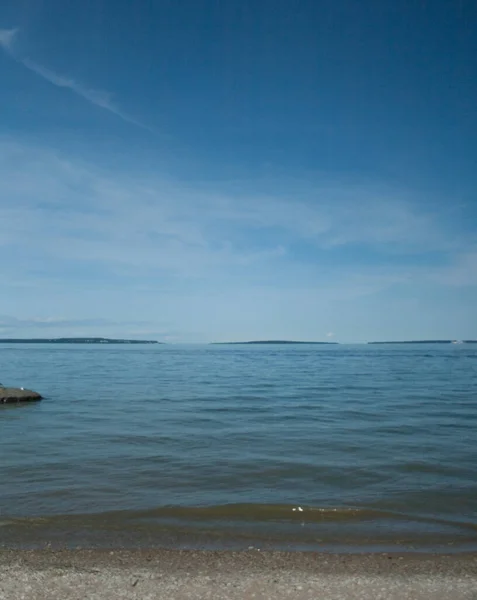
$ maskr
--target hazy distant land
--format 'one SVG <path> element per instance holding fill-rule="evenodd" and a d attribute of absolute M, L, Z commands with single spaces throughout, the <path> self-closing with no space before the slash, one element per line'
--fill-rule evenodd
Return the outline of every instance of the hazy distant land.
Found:
<path fill-rule="evenodd" d="M 388 341 L 368 342 L 368 344 L 444 344 L 457 343 L 455 344 L 464 343 L 477 343 L 477 340 L 415 340 L 411 341 Z"/>
<path fill-rule="evenodd" d="M 303 341 L 281 340 L 259 340 L 257 341 L 233 342 L 213 342 L 213 344 L 218 345 L 235 345 L 258 344 L 311 344 L 329 344 L 327 345 L 335 344 L 335 345 L 339 343 L 337 342 L 309 341 Z"/>
<path fill-rule="evenodd" d="M 17 344 L 27 343 L 32 344 L 120 344 L 165 344 L 156 340 L 144 340 L 120 339 L 97 337 L 66 337 L 62 338 L 0 338 L 0 343 Z M 211 342 L 212 345 L 317 345 L 338 345 L 338 342 L 316 341 L 276 340 L 254 340 L 246 341 Z M 404 344 L 477 344 L 477 340 L 410 340 L 408 341 L 378 341 L 366 342 L 371 345 Z"/>
<path fill-rule="evenodd" d="M 162 342 L 151 340 L 140 340 L 118 339 L 91 337 L 86 338 L 80 337 L 74 337 L 70 338 L 8 338 L 0 339 L 0 343 L 37 343 L 60 344 L 157 344 Z"/>

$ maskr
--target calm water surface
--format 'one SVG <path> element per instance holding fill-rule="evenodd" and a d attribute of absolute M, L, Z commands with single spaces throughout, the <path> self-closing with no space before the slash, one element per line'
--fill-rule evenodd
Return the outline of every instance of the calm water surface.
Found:
<path fill-rule="evenodd" d="M 104 546 L 264 547 L 307 549 L 406 549 L 455 551 L 477 549 L 477 345 L 342 346 L 194 346 L 0 345 L 0 381 L 6 385 L 30 387 L 43 393 L 46 400 L 35 405 L 0 407 L 0 543 L 9 546 Z"/>

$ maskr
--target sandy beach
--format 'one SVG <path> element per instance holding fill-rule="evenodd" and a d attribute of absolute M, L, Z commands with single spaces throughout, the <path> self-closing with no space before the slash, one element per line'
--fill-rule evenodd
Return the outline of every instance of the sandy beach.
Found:
<path fill-rule="evenodd" d="M 390 600 L 477 600 L 477 555 L 371 554 L 347 555 L 304 553 L 265 552 L 257 550 L 242 552 L 218 551 L 140 550 L 134 551 L 84 550 L 62 551 L 40 550 L 31 551 L 1 550 L 0 555 L 0 600 L 59 600 L 166 599 L 170 600 L 215 599 L 289 599 L 304 600 L 320 598 L 328 600 L 359 599 Z"/>

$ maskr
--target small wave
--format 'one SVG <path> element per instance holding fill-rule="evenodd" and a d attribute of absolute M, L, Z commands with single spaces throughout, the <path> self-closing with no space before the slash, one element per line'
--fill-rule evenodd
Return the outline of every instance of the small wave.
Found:
<path fill-rule="evenodd" d="M 179 518 L 189 520 L 200 520 L 269 521 L 293 521 L 306 519 L 310 521 L 333 521 L 371 519 L 384 515 L 378 511 L 359 508 L 335 507 L 315 507 L 298 504 L 294 505 L 252 504 L 227 504 L 221 505 L 198 507 L 163 507 L 137 513 L 134 518 Z"/>
<path fill-rule="evenodd" d="M 363 508 L 333 507 L 315 507 L 302 504 L 290 505 L 258 504 L 226 504 L 210 506 L 164 506 L 143 510 L 113 511 L 101 513 L 81 514 L 68 514 L 34 517 L 17 517 L 9 519 L 3 523 L 34 526 L 60 522 L 72 524 L 80 522 L 109 521 L 139 522 L 155 520 L 159 521 L 172 519 L 187 522 L 223 521 L 268 522 L 272 521 L 289 522 L 303 521 L 312 522 L 360 521 L 397 517 L 395 513 Z"/>
<path fill-rule="evenodd" d="M 476 529 L 477 524 L 412 515 L 399 512 L 360 507 L 320 507 L 297 504 L 276 505 L 272 504 L 225 504 L 210 506 L 164 506 L 143 510 L 113 511 L 101 513 L 81 514 L 69 514 L 33 517 L 18 517 L 1 521 L 5 524 L 28 525 L 32 526 L 59 523 L 66 524 L 104 522 L 128 523 L 146 521 L 161 521 L 174 520 L 186 522 L 236 521 L 249 522 L 286 522 L 331 523 L 359 521 L 358 522 L 385 520 L 412 520 L 438 523 Z"/>
<path fill-rule="evenodd" d="M 296 503 L 292 505 L 256 504 L 231 504 L 211 506 L 162 506 L 145 510 L 14 518 L 2 520 L 2 543 L 8 547 L 33 548 L 55 545 L 59 547 L 159 547 L 216 549 L 227 548 L 244 549 L 252 544 L 275 549 L 301 549 L 316 550 L 333 549 L 343 552 L 365 547 L 375 552 L 378 547 L 384 551 L 399 547 L 403 549 L 424 548 L 431 552 L 443 547 L 448 552 L 451 545 L 456 552 L 470 544 L 474 548 L 477 543 L 477 524 L 469 522 L 457 522 L 369 508 L 308 506 Z"/>

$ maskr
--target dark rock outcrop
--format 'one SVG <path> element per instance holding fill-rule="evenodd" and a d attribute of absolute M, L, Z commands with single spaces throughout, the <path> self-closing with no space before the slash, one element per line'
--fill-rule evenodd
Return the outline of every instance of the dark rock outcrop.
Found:
<path fill-rule="evenodd" d="M 25 389 L 17 388 L 9 388 L 0 386 L 0 404 L 5 403 L 9 403 L 32 402 L 42 400 L 42 396 L 38 393 L 34 391 Z"/>

